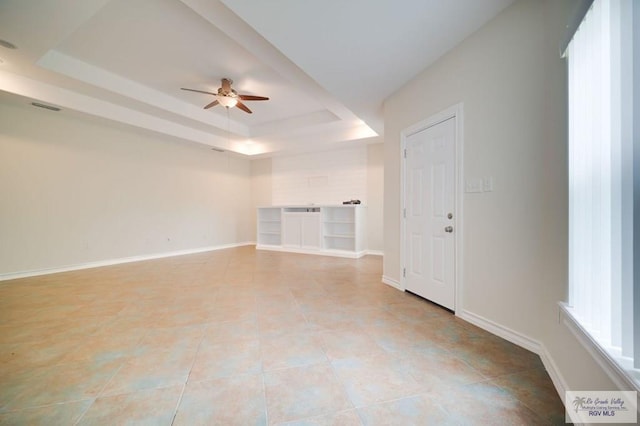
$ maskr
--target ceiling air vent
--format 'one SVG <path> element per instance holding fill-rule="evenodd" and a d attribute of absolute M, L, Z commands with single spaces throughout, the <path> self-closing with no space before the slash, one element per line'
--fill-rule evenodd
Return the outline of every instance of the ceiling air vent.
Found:
<path fill-rule="evenodd" d="M 36 102 L 32 102 L 31 105 L 41 108 L 48 109 L 46 110 L 57 111 L 55 112 L 61 111 L 61 109 L 57 107 L 40 103 Z"/>
<path fill-rule="evenodd" d="M 17 47 L 12 43 L 8 41 L 1 39 L 0 40 L 0 46 L 1 46 L 8 49 L 17 49 Z"/>

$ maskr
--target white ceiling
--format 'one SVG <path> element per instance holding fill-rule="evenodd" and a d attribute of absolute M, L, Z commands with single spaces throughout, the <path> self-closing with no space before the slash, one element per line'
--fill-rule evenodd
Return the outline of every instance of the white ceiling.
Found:
<path fill-rule="evenodd" d="M 509 5 L 514 0 L 327 0 L 319 1 L 281 0 L 43 0 L 0 0 L 0 38 L 16 45 L 17 49 L 0 48 L 0 91 L 23 97 L 25 104 L 34 99 L 72 112 L 92 115 L 249 156 L 266 156 L 280 153 L 312 151 L 382 140 L 373 136 L 383 135 L 383 100 Z M 253 114 L 217 106 L 204 111 L 203 106 L 215 99 L 211 95 L 182 91 L 181 87 L 216 92 L 222 78 L 231 78 L 238 93 L 270 97 L 269 101 L 246 101 Z"/>

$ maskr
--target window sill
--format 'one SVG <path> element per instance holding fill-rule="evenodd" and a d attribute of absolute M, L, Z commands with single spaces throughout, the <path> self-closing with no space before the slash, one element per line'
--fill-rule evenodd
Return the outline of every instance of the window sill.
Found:
<path fill-rule="evenodd" d="M 573 313 L 572 307 L 563 302 L 559 302 L 560 312 L 562 321 L 583 346 L 590 354 L 620 390 L 630 390 L 640 392 L 640 371 L 631 368 L 626 370 L 624 367 L 629 361 L 617 357 L 611 353 L 594 339 L 580 323 Z"/>

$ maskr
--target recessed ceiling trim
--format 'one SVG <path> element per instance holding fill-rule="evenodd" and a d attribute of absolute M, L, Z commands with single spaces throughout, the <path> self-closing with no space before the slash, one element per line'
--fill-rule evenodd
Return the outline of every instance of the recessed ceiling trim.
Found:
<path fill-rule="evenodd" d="M 287 133 L 308 126 L 314 126 L 332 123 L 341 121 L 340 119 L 328 110 L 324 110 L 313 113 L 292 117 L 286 119 L 274 121 L 251 127 L 251 137 L 260 137 L 268 135 Z"/>
<path fill-rule="evenodd" d="M 324 107 L 343 120 L 353 120 L 358 118 L 355 114 L 332 96 L 322 87 L 260 35 L 221 2 L 208 0 L 179 0 L 191 9 L 245 48 L 248 51 L 292 83 L 309 93 Z"/>
<path fill-rule="evenodd" d="M 82 61 L 55 50 L 51 50 L 38 60 L 37 64 L 45 68 L 84 82 L 152 106 L 213 126 L 219 129 L 237 134 L 244 137 L 249 137 L 249 131 L 248 127 L 218 114 L 214 114 L 153 89 Z M 176 87 L 176 91 L 181 89 Z"/>
<path fill-rule="evenodd" d="M 55 104 L 68 109 L 107 119 L 202 144 L 230 150 L 233 142 L 227 138 L 216 136 L 210 133 L 198 130 L 144 113 L 101 100 L 82 95 L 72 91 L 14 74 L 0 71 L 0 90 L 33 99 L 39 99 L 43 102 Z"/>

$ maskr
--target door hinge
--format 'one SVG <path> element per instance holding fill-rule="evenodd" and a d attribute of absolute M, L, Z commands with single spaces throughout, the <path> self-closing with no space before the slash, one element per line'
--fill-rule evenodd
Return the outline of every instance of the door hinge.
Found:
<path fill-rule="evenodd" d="M 404 149 L 403 151 L 403 155 L 406 160 L 407 157 L 407 149 Z"/>
<path fill-rule="evenodd" d="M 403 268 L 403 278 L 406 278 L 406 268 Z"/>

